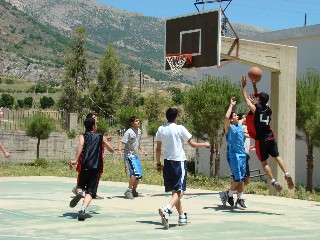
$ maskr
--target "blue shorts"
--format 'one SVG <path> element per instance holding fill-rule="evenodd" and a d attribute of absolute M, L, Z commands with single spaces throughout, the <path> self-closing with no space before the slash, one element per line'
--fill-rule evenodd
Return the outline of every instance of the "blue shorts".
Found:
<path fill-rule="evenodd" d="M 178 161 L 166 160 L 165 158 L 164 163 L 163 176 L 164 180 L 165 192 L 175 191 L 176 192 L 184 192 L 186 191 L 186 187 L 187 169 L 186 161 Z"/>
<path fill-rule="evenodd" d="M 243 181 L 244 178 L 246 173 L 246 154 L 239 154 L 233 153 L 229 153 L 227 154 L 227 158 L 233 177 L 233 181 L 235 182 L 239 182 Z"/>
<path fill-rule="evenodd" d="M 125 160 L 127 167 L 129 170 L 130 177 L 135 176 L 137 180 L 141 180 L 143 175 L 142 169 L 139 157 L 135 155 L 131 155 L 129 156 L 125 156 Z"/>

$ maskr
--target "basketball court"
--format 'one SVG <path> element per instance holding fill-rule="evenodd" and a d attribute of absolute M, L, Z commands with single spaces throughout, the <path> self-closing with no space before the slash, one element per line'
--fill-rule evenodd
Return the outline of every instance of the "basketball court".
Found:
<path fill-rule="evenodd" d="M 319 229 L 320 221 L 320 203 L 269 196 L 246 195 L 246 200 L 249 207 L 244 210 L 222 206 L 218 192 L 196 189 L 188 189 L 183 199 L 184 210 L 188 213 L 188 225 L 183 227 L 177 224 L 178 217 L 175 210 L 171 216 L 169 229 L 164 229 L 158 214 L 158 208 L 166 204 L 170 200 L 170 195 L 165 193 L 162 186 L 145 185 L 141 183 L 139 191 L 142 196 L 131 200 L 125 199 L 123 193 L 128 183 L 108 182 L 101 182 L 98 193 L 106 199 L 98 200 L 93 200 L 87 213 L 87 219 L 83 222 L 77 221 L 77 212 L 80 208 L 81 202 L 74 208 L 68 207 L 72 195 L 71 191 L 76 179 L 53 177 L 2 177 L 0 181 L 0 188 L 2 192 L 0 199 L 0 239 L 153 239 L 270 239 L 300 239 L 304 238 L 319 239 L 320 235 Z"/>

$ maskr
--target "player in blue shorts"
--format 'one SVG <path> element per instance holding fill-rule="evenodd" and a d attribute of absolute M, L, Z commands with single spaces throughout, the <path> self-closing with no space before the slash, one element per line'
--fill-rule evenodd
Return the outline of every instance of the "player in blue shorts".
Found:
<path fill-rule="evenodd" d="M 191 147 L 196 148 L 203 147 L 210 148 L 209 142 L 199 143 L 192 141 L 192 136 L 186 128 L 181 125 L 177 125 L 178 111 L 176 108 L 169 108 L 166 112 L 167 123 L 159 127 L 156 136 L 157 145 L 156 149 L 157 171 L 163 171 L 164 184 L 165 188 L 165 192 L 172 192 L 172 197 L 167 205 L 158 210 L 163 224 L 165 228 L 169 228 L 169 217 L 172 212 L 173 207 L 175 206 L 179 214 L 179 218 L 178 222 L 180 226 L 187 225 L 187 215 L 184 211 L 181 203 L 181 199 L 186 191 L 186 181 L 187 175 L 186 156 L 183 147 L 183 141 L 186 141 Z M 164 165 L 163 167 L 160 160 L 162 145 L 164 148 Z"/>
<path fill-rule="evenodd" d="M 236 103 L 235 98 L 231 98 L 229 107 L 226 113 L 224 122 L 224 126 L 226 134 L 227 144 L 227 159 L 231 171 L 233 176 L 233 181 L 232 181 L 230 189 L 224 192 L 219 193 L 221 200 L 225 206 L 227 201 L 233 208 L 234 205 L 233 192 L 237 189 L 237 197 L 236 206 L 238 205 L 243 208 L 247 207 L 244 200 L 243 195 L 244 183 L 244 179 L 246 172 L 246 154 L 244 146 L 244 132 L 242 124 L 243 119 L 239 121 L 236 113 L 232 111 L 233 107 Z"/>
<path fill-rule="evenodd" d="M 134 199 L 134 197 L 138 197 L 139 195 L 136 189 L 137 189 L 139 183 L 142 178 L 143 174 L 139 157 L 138 156 L 138 150 L 140 150 L 143 154 L 148 155 L 142 148 L 140 144 L 141 134 L 140 125 L 140 121 L 137 116 L 131 116 L 130 119 L 131 128 L 126 131 L 122 139 L 118 145 L 118 153 L 122 155 L 122 150 L 123 144 L 125 145 L 123 151 L 124 149 L 124 159 L 128 169 L 130 178 L 129 182 L 128 187 L 124 194 L 127 199 Z"/>

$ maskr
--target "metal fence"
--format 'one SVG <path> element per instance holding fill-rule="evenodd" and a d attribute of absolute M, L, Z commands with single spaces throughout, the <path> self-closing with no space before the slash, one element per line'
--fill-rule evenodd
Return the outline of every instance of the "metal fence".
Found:
<path fill-rule="evenodd" d="M 34 115 L 37 113 L 40 113 L 50 117 L 54 120 L 56 126 L 55 131 L 64 132 L 68 130 L 68 114 L 62 111 L 55 111 L 25 110 L 16 110 L 4 109 L 0 108 L 0 130 L 19 131 L 25 131 L 27 122 Z M 110 127 L 110 133 L 108 133 L 113 135 L 117 133 L 116 122 L 114 118 L 105 119 Z M 77 127 L 77 131 L 80 132 L 84 131 L 84 127 L 83 123 L 85 119 L 85 115 L 78 118 Z"/>

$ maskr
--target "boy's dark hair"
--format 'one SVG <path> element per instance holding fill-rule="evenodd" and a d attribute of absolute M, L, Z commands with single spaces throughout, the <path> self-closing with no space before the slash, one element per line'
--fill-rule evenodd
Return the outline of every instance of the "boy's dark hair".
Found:
<path fill-rule="evenodd" d="M 166 112 L 166 117 L 168 122 L 175 122 L 173 121 L 177 118 L 178 114 L 178 110 L 175 108 L 169 108 Z"/>
<path fill-rule="evenodd" d="M 229 117 L 229 120 L 232 119 L 234 114 L 236 114 L 236 112 L 232 111 Z"/>
<path fill-rule="evenodd" d="M 269 96 L 267 93 L 263 92 L 262 92 L 259 94 L 259 98 L 261 105 L 265 106 L 267 104 L 269 100 Z"/>
<path fill-rule="evenodd" d="M 93 112 L 91 112 L 87 114 L 86 117 L 87 118 L 91 118 L 95 115 L 97 115 Z"/>
<path fill-rule="evenodd" d="M 139 118 L 136 116 L 131 116 L 129 120 L 130 120 L 130 123 L 136 122 L 134 121 L 137 119 Z"/>
<path fill-rule="evenodd" d="M 88 131 L 92 131 L 95 124 L 95 119 L 91 117 L 92 118 L 86 118 L 84 121 L 85 130 Z"/>
<path fill-rule="evenodd" d="M 238 120 L 244 119 L 242 118 L 246 115 L 243 113 L 238 113 Z"/>

